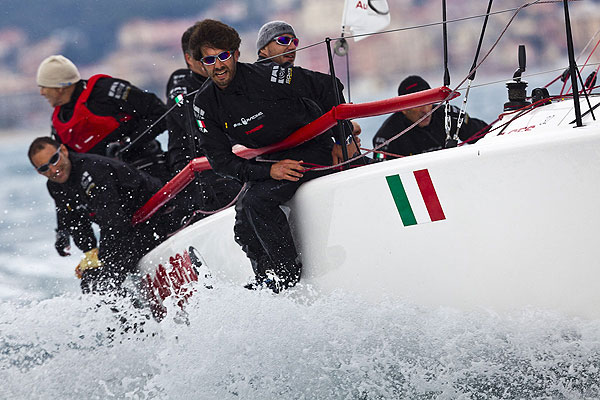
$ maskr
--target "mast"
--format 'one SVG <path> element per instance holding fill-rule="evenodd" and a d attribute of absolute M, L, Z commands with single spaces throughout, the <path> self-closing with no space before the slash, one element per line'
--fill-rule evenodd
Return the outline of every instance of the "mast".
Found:
<path fill-rule="evenodd" d="M 576 127 L 582 127 L 582 119 L 579 100 L 579 94 L 577 78 L 577 67 L 574 54 L 574 50 L 568 5 L 568 0 L 563 0 L 564 8 L 567 43 L 568 50 L 569 64 L 570 75 L 573 94 L 573 98 L 576 121 Z"/>
<path fill-rule="evenodd" d="M 336 106 L 341 104 L 341 99 L 339 93 L 333 60 L 333 57 L 331 47 L 331 39 L 328 37 L 325 39 L 328 57 L 330 73 L 332 81 L 332 85 L 335 96 Z M 336 134 L 338 141 L 341 145 L 343 160 L 346 161 L 348 160 L 348 155 L 346 145 L 346 140 L 343 127 L 343 122 L 338 120 L 337 125 L 337 130 Z M 341 167 L 344 169 L 344 166 Z"/>

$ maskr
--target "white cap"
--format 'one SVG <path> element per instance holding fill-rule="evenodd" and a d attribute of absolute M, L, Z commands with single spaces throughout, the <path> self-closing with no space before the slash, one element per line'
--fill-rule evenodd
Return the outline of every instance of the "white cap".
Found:
<path fill-rule="evenodd" d="M 61 55 L 53 55 L 43 60 L 38 68 L 37 75 L 37 82 L 38 86 L 53 88 L 57 88 L 69 86 L 78 82 L 81 78 L 78 69 L 69 59 Z"/>

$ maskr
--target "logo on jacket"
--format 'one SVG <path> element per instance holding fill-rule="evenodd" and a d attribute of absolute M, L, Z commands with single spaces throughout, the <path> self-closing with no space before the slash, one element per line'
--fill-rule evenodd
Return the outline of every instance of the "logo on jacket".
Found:
<path fill-rule="evenodd" d="M 81 186 L 84 190 L 87 196 L 90 196 L 92 191 L 96 186 L 92 179 L 92 178 L 88 171 L 84 171 L 81 177 L 81 183 L 80 181 Z"/>
<path fill-rule="evenodd" d="M 183 86 L 176 86 L 170 90 L 168 97 L 173 100 L 176 97 L 180 94 L 185 95 L 187 95 L 187 87 Z"/>
<path fill-rule="evenodd" d="M 237 122 L 233 124 L 233 128 L 236 128 L 243 125 L 247 125 L 250 122 L 256 119 L 263 119 L 261 118 L 265 116 L 264 115 L 262 111 L 261 111 L 256 114 L 248 118 L 241 118 L 240 122 Z"/>
<path fill-rule="evenodd" d="M 208 131 L 206 128 L 204 121 L 205 117 L 205 111 L 194 104 L 193 107 L 194 114 L 198 127 L 200 131 L 201 132 L 206 134 Z"/>
<path fill-rule="evenodd" d="M 271 76 L 271 82 L 277 83 L 284 84 L 284 83 L 289 84 L 291 83 L 292 73 L 292 67 L 282 67 L 276 64 L 273 68 Z"/>
<path fill-rule="evenodd" d="M 131 88 L 127 85 L 122 82 L 113 82 L 109 90 L 108 96 L 117 99 L 127 100 L 127 98 Z"/>

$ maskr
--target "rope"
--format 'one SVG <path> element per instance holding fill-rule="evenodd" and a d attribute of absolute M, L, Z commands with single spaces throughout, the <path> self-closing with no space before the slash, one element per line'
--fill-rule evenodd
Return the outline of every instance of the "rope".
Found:
<path fill-rule="evenodd" d="M 583 56 L 583 55 L 587 50 L 587 49 L 591 44 L 596 36 L 600 33 L 600 28 L 588 41 L 580 53 L 576 58 L 576 60 L 577 60 Z M 554 79 L 549 83 L 544 86 L 544 88 L 547 88 L 558 80 L 562 78 L 562 74 L 560 74 Z M 578 69 L 580 66 L 583 68 L 585 65 L 577 65 Z M 590 57 L 593 54 L 596 48 L 591 52 Z M 560 69 L 560 71 L 564 71 L 564 67 L 563 69 Z M 587 61 L 586 59 L 586 65 L 589 58 L 589 56 Z M 596 44 L 597 48 L 598 44 Z M 590 64 L 593 65 L 595 64 Z"/>
<path fill-rule="evenodd" d="M 587 63 L 594 53 L 598 47 L 600 43 L 600 38 L 592 50 L 583 65 L 579 69 L 579 65 L 577 69 L 579 72 L 580 78 L 583 71 L 583 70 L 587 65 Z M 582 88 L 580 92 L 581 94 L 581 92 L 585 93 L 585 86 L 586 85 L 582 84 Z M 571 91 L 572 87 L 571 85 L 567 91 L 568 94 Z"/>
<path fill-rule="evenodd" d="M 146 129 L 133 140 L 126 145 L 117 152 L 117 155 L 126 151 L 145 136 L 149 132 L 163 119 L 175 108 L 181 106 L 182 100 L 180 102 L 176 102 L 163 114 Z M 198 89 L 181 97 L 185 98 L 194 94 L 201 90 L 206 84 L 208 80 Z"/>
<path fill-rule="evenodd" d="M 190 225 L 196 215 L 200 214 L 205 215 L 210 215 L 215 214 L 224 210 L 230 207 L 237 202 L 238 199 L 247 186 L 247 183 L 244 183 L 242 187 L 236 196 L 226 205 L 221 208 L 212 211 L 202 210 L 195 210 L 192 214 L 184 223 L 179 229 L 167 235 L 170 237 L 176 234 Z"/>

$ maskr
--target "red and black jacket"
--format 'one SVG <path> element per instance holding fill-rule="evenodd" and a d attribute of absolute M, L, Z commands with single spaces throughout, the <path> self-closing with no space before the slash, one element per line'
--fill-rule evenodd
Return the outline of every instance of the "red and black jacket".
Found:
<path fill-rule="evenodd" d="M 143 91 L 123 80 L 114 78 L 107 75 L 94 75 L 87 81 L 82 80 L 77 83 L 70 102 L 62 106 L 56 107 L 52 116 L 53 134 L 60 141 L 76 152 L 106 155 L 107 146 L 113 142 L 121 142 L 128 138 L 133 140 L 166 112 L 166 105 L 152 93 Z M 154 140 L 156 136 L 166 129 L 164 120 L 140 141 L 139 148 Z M 125 161 L 129 162 L 136 159 L 136 152 L 133 148 Z M 141 158 L 147 154 L 140 154 Z"/>

